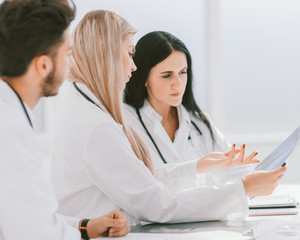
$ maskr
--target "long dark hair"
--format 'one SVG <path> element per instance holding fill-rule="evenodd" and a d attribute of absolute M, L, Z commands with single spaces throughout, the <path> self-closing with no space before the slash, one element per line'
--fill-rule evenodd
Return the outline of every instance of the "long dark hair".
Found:
<path fill-rule="evenodd" d="M 215 140 L 211 126 L 207 118 L 200 109 L 196 103 L 193 93 L 192 88 L 193 75 L 192 72 L 192 61 L 190 53 L 183 42 L 171 34 L 163 31 L 155 31 L 147 34 L 138 41 L 136 45 L 136 53 L 134 57 L 134 61 L 137 67 L 137 71 L 133 72 L 130 81 L 126 85 L 124 100 L 126 103 L 132 106 L 136 109 L 140 109 L 143 105 L 145 100 L 149 97 L 145 86 L 150 70 L 155 66 L 167 58 L 175 50 L 185 53 L 188 65 L 187 72 L 187 76 L 188 76 L 186 88 L 182 101 L 183 106 L 194 116 L 205 123 L 209 130 L 214 143 Z"/>

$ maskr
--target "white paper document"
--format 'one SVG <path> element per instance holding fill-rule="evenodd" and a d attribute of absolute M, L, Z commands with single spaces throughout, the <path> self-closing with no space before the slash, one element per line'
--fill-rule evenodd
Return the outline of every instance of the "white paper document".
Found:
<path fill-rule="evenodd" d="M 297 208 L 277 208 L 273 209 L 250 209 L 249 212 L 249 216 L 270 216 L 287 215 L 297 215 L 299 213 L 299 209 Z"/>
<path fill-rule="evenodd" d="M 249 208 L 250 209 L 257 209 L 276 208 L 295 208 L 299 207 L 299 203 L 298 203 L 297 199 L 292 196 L 288 195 L 282 195 L 276 196 L 271 195 L 267 196 L 261 196 L 254 198 L 256 199 L 248 200 Z"/>
<path fill-rule="evenodd" d="M 294 197 L 286 195 L 281 195 L 279 196 L 262 196 L 254 198 L 255 199 L 248 200 L 249 206 L 249 216 L 258 216 L 279 215 L 294 215 L 299 213 L 299 203 Z"/>
<path fill-rule="evenodd" d="M 290 155 L 298 145 L 300 142 L 300 127 L 299 127 L 294 131 L 292 133 L 288 138 L 284 141 L 271 153 L 259 164 L 256 166 L 255 171 L 263 170 L 268 171 L 274 170 L 281 166 L 287 160 Z"/>

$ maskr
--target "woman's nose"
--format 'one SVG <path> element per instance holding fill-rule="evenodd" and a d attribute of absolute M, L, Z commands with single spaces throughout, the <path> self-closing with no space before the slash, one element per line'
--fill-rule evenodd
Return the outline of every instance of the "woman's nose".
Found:
<path fill-rule="evenodd" d="M 175 88 L 179 88 L 181 85 L 181 81 L 180 76 L 176 75 L 174 78 L 174 81 L 172 83 L 172 87 Z"/>
<path fill-rule="evenodd" d="M 137 70 L 137 68 L 133 60 L 132 61 L 131 68 L 131 72 L 133 72 Z"/>

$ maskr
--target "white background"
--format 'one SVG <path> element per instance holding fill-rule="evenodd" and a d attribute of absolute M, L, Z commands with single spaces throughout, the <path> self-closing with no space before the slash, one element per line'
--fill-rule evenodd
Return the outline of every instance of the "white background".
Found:
<path fill-rule="evenodd" d="M 78 9 L 77 16 L 71 27 L 72 28 L 86 12 L 96 9 L 106 9 L 114 11 L 125 18 L 139 31 L 136 35 L 136 40 L 150 31 L 157 30 L 167 31 L 180 38 L 188 47 L 193 57 L 194 79 L 194 91 L 197 101 L 202 109 L 209 113 L 215 122 L 231 142 L 245 143 L 249 151 L 258 151 L 260 159 L 264 157 L 286 137 L 294 129 L 300 124 L 300 96 L 300 1 L 296 0 L 153 0 L 75 0 Z M 46 156 L 49 151 L 49 141 L 55 116 L 55 99 L 47 99 L 38 110 L 44 123 L 40 126 L 44 130 L 40 137 Z M 290 158 L 288 171 L 282 182 L 295 183 L 300 183 L 298 172 L 300 168 L 300 147 Z"/>

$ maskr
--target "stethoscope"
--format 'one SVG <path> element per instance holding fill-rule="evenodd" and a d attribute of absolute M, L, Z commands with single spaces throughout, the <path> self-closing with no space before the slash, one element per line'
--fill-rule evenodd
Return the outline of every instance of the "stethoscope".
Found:
<path fill-rule="evenodd" d="M 136 109 L 136 112 L 141 123 L 147 134 L 151 140 L 156 149 L 160 156 L 162 160 L 165 164 L 167 163 L 161 152 L 158 147 L 156 143 L 149 132 L 143 121 L 139 111 L 140 110 Z M 84 98 L 98 107 L 102 110 L 104 110 L 98 105 L 90 98 L 83 92 L 80 89 L 76 84 L 74 81 L 73 84 L 75 88 Z M 203 134 L 196 124 L 192 121 L 191 122 L 192 124 L 199 133 L 201 135 Z M 189 140 L 191 139 L 190 134 L 188 138 Z"/>
<path fill-rule="evenodd" d="M 74 81 L 73 84 L 76 90 L 87 100 L 99 108 L 103 111 L 104 110 L 89 97 L 82 91 L 80 89 L 76 84 Z"/>
<path fill-rule="evenodd" d="M 138 116 L 139 120 L 147 134 L 150 139 L 155 147 L 162 160 L 165 164 L 167 163 L 165 159 L 162 154 L 153 138 L 145 125 L 143 120 L 142 119 L 139 109 L 136 109 L 136 112 Z M 192 125 L 193 125 L 200 135 L 202 135 L 202 132 L 201 131 L 195 123 L 191 120 Z M 191 140 L 191 136 L 189 134 L 188 139 L 189 140 Z"/>
<path fill-rule="evenodd" d="M 18 98 L 21 104 L 26 116 L 31 127 L 33 128 L 33 125 L 28 113 L 25 106 L 23 101 L 20 96 L 15 90 L 13 87 L 12 87 L 7 83 L 8 85 L 14 92 Z"/>

